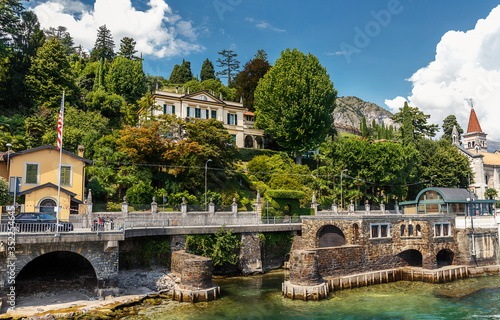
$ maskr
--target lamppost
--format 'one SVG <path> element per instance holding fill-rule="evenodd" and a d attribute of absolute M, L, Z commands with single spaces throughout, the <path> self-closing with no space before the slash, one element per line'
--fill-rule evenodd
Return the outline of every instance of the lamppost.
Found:
<path fill-rule="evenodd" d="M 9 170 L 10 166 L 10 149 L 12 145 L 11 143 L 7 143 L 6 145 L 8 149 L 7 153 L 8 155 L 7 172 L 7 180 L 9 180 L 10 174 Z"/>
<path fill-rule="evenodd" d="M 437 175 L 432 175 L 430 179 L 430 187 L 432 187 L 432 179 L 437 177 Z"/>
<path fill-rule="evenodd" d="M 341 176 L 341 210 L 343 207 L 343 174 L 344 172 L 348 172 L 348 169 L 344 169 L 343 171 L 342 169 Z"/>
<path fill-rule="evenodd" d="M 208 162 L 210 162 L 213 160 L 209 159 L 208 159 L 205 164 L 205 211 L 207 211 L 207 168 Z"/>

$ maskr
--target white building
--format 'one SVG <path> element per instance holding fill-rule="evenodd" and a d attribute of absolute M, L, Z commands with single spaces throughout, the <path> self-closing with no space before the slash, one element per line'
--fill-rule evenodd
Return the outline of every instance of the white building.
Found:
<path fill-rule="evenodd" d="M 190 118 L 205 119 L 213 118 L 222 122 L 224 126 L 233 137 L 238 148 L 251 148 L 262 149 L 264 146 L 264 131 L 254 128 L 254 114 L 245 109 L 242 103 L 222 100 L 222 95 L 218 98 L 204 90 L 193 93 L 189 93 L 189 88 L 187 94 L 162 91 L 156 91 L 153 97 L 158 108 L 154 113 L 155 117 L 162 114 L 171 114 L 184 119 Z"/>
<path fill-rule="evenodd" d="M 468 158 L 471 167 L 474 174 L 474 182 L 470 184 L 471 191 L 475 193 L 479 199 L 485 199 L 484 194 L 487 188 L 493 188 L 500 191 L 500 149 L 493 153 L 487 152 L 487 134 L 483 132 L 480 125 L 473 107 L 472 106 L 471 110 L 467 132 L 463 136 L 463 146 L 460 146 L 458 139 L 458 132 L 455 127 L 452 134 L 453 140 L 453 144 L 457 146 L 461 152 Z"/>

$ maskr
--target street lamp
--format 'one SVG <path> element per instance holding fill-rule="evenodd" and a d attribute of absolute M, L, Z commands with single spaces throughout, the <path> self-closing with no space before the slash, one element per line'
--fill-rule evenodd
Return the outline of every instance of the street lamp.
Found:
<path fill-rule="evenodd" d="M 10 163 L 10 149 L 12 145 L 11 143 L 7 143 L 6 145 L 8 149 L 7 153 L 8 155 L 7 172 L 7 178 L 9 181 L 10 171 L 9 173 Z"/>
<path fill-rule="evenodd" d="M 343 171 L 342 169 L 341 176 L 341 210 L 343 207 L 343 174 L 344 172 L 348 172 L 348 169 L 344 169 Z"/>
<path fill-rule="evenodd" d="M 205 211 L 207 211 L 207 168 L 208 162 L 210 162 L 213 160 L 209 159 L 208 159 L 205 164 Z"/>
<path fill-rule="evenodd" d="M 430 187 L 432 187 L 432 179 L 437 177 L 437 175 L 432 175 L 430 179 Z"/>

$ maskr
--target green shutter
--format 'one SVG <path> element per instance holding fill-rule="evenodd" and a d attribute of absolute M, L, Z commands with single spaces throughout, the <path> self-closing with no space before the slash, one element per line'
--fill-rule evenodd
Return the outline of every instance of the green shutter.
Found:
<path fill-rule="evenodd" d="M 69 166 L 61 166 L 61 178 L 60 183 L 61 185 L 70 186 L 71 180 L 71 167 Z"/>
<path fill-rule="evenodd" d="M 37 177 L 38 179 L 38 164 L 26 164 L 26 178 L 25 183 L 30 184 L 37 184 L 38 182 Z"/>

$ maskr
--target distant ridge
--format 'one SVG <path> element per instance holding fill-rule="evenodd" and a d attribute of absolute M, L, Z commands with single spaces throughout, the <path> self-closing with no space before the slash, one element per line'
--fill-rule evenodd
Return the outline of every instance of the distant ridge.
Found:
<path fill-rule="evenodd" d="M 354 96 L 338 97 L 336 101 L 337 106 L 333 114 L 335 125 L 349 126 L 359 129 L 363 116 L 365 116 L 367 121 L 367 125 L 370 126 L 374 118 L 376 123 L 380 125 L 383 122 L 385 126 L 394 125 L 394 121 L 390 118 L 394 114 L 373 103 L 364 101 L 361 99 Z"/>

